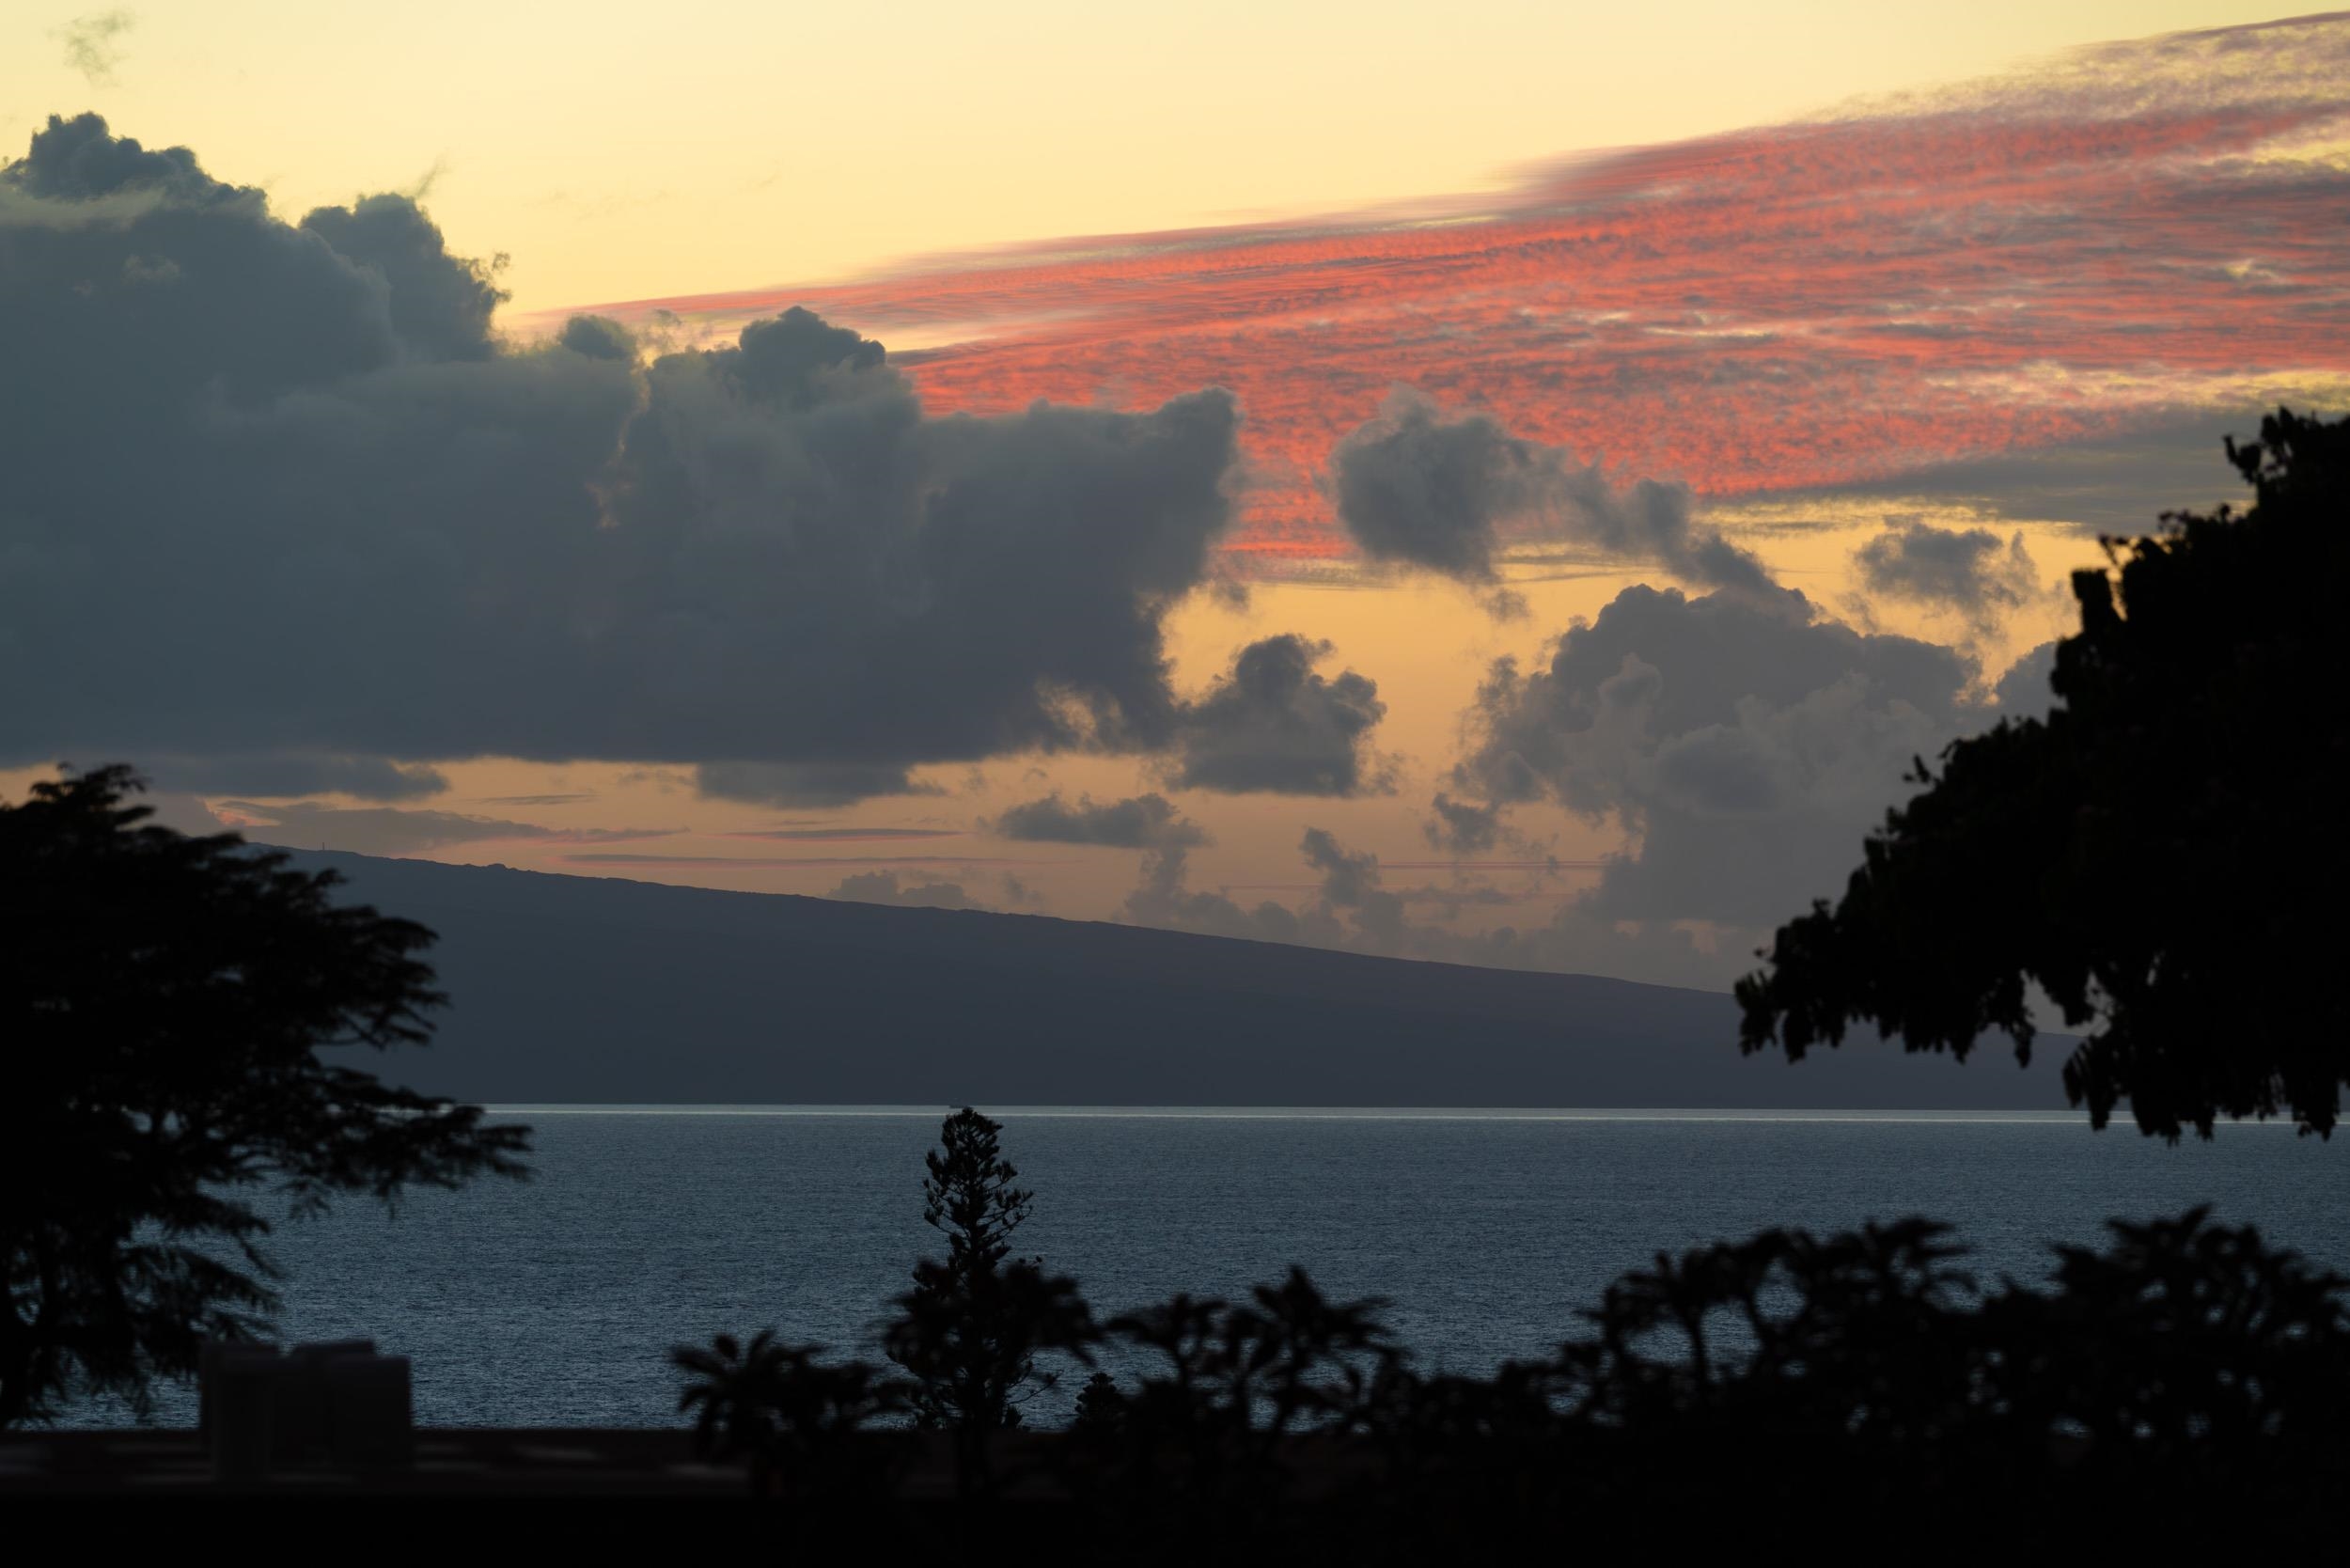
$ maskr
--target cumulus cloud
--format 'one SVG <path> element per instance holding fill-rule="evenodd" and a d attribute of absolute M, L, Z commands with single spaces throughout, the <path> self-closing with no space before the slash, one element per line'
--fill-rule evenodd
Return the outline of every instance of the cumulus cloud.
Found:
<path fill-rule="evenodd" d="M 1539 923 L 1470 932 L 1449 923 L 1462 908 L 1501 902 L 1498 890 L 1474 884 L 1388 887 L 1376 854 L 1348 849 L 1326 830 L 1308 827 L 1299 841 L 1300 857 L 1320 875 L 1311 898 L 1299 909 L 1270 900 L 1246 906 L 1223 891 L 1192 890 L 1185 854 L 1180 847 L 1146 855 L 1137 885 L 1119 912 L 1124 920 L 1195 933 L 1490 967 L 1606 974 L 1656 983 L 1712 988 L 1726 986 L 1749 962 L 1747 949 L 1701 943 L 1689 932 L 1676 927 L 1611 921 L 1593 913 L 1582 900 L 1567 899 Z M 1410 909 L 1434 905 L 1435 919 L 1414 919 Z"/>
<path fill-rule="evenodd" d="M 1402 933 L 1406 923 L 1402 898 L 1385 888 L 1378 857 L 1371 852 L 1349 852 L 1325 829 L 1308 827 L 1301 839 L 1300 852 L 1308 866 L 1323 874 L 1322 896 L 1325 908 L 1351 912 L 1358 928 L 1375 942 L 1388 946 Z"/>
<path fill-rule="evenodd" d="M 1183 816 L 1167 799 L 1154 792 L 1098 805 L 1084 795 L 1073 806 L 1057 791 L 1045 797 L 1013 806 L 994 821 L 994 829 L 1001 837 L 1018 841 L 1056 842 L 1138 849 L 1198 846 L 1211 841 L 1203 827 Z"/>
<path fill-rule="evenodd" d="M 1596 619 L 1559 637 L 1544 666 L 1526 673 L 1507 659 L 1496 663 L 1469 716 L 1474 741 L 1454 779 L 1495 801 L 1553 800 L 1584 817 L 1622 823 L 1638 847 L 1606 866 L 1585 911 L 1604 922 L 1697 922 L 1745 930 L 1764 929 L 1839 889 L 1885 809 L 1905 795 L 1908 767 L 1991 717 L 1967 698 L 1977 668 L 1962 652 L 1904 637 L 1865 635 L 1824 618 L 1799 592 L 1718 593 L 1696 598 L 1640 586 L 1624 590 Z"/>
<path fill-rule="evenodd" d="M 1333 946 L 1343 933 L 1327 916 L 1306 919 L 1283 904 L 1268 900 L 1246 908 L 1221 892 L 1194 891 L 1188 887 L 1188 854 L 1185 846 L 1174 845 L 1152 851 L 1144 857 L 1137 884 L 1120 909 L 1120 917 L 1131 923 L 1246 939 Z"/>
<path fill-rule="evenodd" d="M 1505 830 L 1499 805 L 1458 800 L 1440 790 L 1431 801 L 1432 816 L 1422 825 L 1430 846 L 1462 855 L 1488 851 L 1500 841 Z"/>
<path fill-rule="evenodd" d="M 1330 644 L 1286 633 L 1241 648 L 1229 670 L 1204 696 L 1183 707 L 1173 728 L 1174 756 L 1169 774 L 1176 786 L 1229 792 L 1265 792 L 1337 796 L 1383 792 L 1389 787 L 1388 771 L 1370 750 L 1369 736 L 1386 712 L 1373 681 L 1349 669 L 1333 678 L 1324 678 L 1314 666 L 1333 651 Z"/>
<path fill-rule="evenodd" d="M 567 843 L 611 842 L 666 836 L 667 830 L 600 829 L 556 829 L 537 824 L 443 811 L 384 808 L 337 808 L 307 801 L 271 805 L 231 800 L 220 804 L 216 819 L 256 842 L 300 848 L 321 848 L 373 855 L 400 855 L 469 842 L 509 839 Z"/>
<path fill-rule="evenodd" d="M 1137 414 L 1038 404 L 1003 417 L 932 416 L 880 346 L 796 309 L 745 327 L 735 344 L 650 358 L 608 321 L 524 348 L 494 336 L 495 268 L 457 259 L 409 196 L 383 196 L 284 223 L 258 192 L 214 180 L 186 149 L 149 149 L 90 117 L 53 120 L 0 176 L 0 336 L 10 354 L 0 402 L 0 760 L 304 753 L 431 760 L 483 756 L 699 764 L 713 793 L 797 805 L 904 791 L 919 763 L 1086 745 L 1150 752 L 1170 742 L 1181 705 L 1167 684 L 1163 617 L 1200 579 L 1228 521 L 1237 406 L 1212 389 Z"/>
<path fill-rule="evenodd" d="M 957 909 L 974 909 L 986 907 L 969 897 L 962 884 L 901 881 L 895 871 L 882 870 L 848 875 L 825 896 L 840 901 L 898 906 Z"/>
<path fill-rule="evenodd" d="M 1943 529 L 1912 519 L 1894 522 L 1854 553 L 1860 583 L 1872 593 L 1911 601 L 1955 614 L 1981 631 L 1994 628 L 2004 614 L 2021 608 L 2041 595 L 2041 585 L 2020 531 L 2003 543 L 1998 535 L 1985 528 Z"/>
<path fill-rule="evenodd" d="M 1695 521 L 1689 487 L 1643 478 L 1619 490 L 1597 464 L 1578 464 L 1560 449 L 1512 436 L 1492 416 L 1475 412 L 1449 419 L 1432 400 L 1405 387 L 1391 394 L 1379 415 L 1341 439 L 1331 453 L 1331 486 L 1341 524 L 1371 558 L 1416 566 L 1473 584 L 1494 584 L 1506 534 L 1579 545 L 1616 559 L 1656 565 L 1685 580 L 1709 587 L 1762 587 L 1769 579 L 1757 559 Z"/>

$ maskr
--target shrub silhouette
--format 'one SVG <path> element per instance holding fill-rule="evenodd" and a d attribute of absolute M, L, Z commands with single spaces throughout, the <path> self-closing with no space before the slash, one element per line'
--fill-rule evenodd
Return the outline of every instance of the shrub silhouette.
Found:
<path fill-rule="evenodd" d="M 2026 1061 L 2035 1037 L 2027 1000 L 2037 984 L 2073 1027 L 2092 1027 L 2063 1070 L 2068 1096 L 2101 1128 L 2125 1100 L 2141 1131 L 2175 1138 L 2190 1124 L 2208 1137 L 2217 1118 L 2292 1114 L 2307 1131 L 2330 1132 L 2350 1071 L 2350 996 L 2334 978 L 2340 922 L 2327 917 L 2350 870 L 2350 839 L 2333 829 L 2350 744 L 2337 594 L 2350 572 L 2350 420 L 2328 423 L 2281 411 L 2263 422 L 2260 441 L 2227 449 L 2256 498 L 2247 513 L 2170 514 L 2161 535 L 2106 542 L 2115 569 L 2075 573 L 2082 627 L 2056 648 L 2054 711 L 1957 743 L 1913 778 L 1926 787 L 1869 839 L 1843 897 L 1779 928 L 1763 968 L 1738 984 L 1746 1050 L 1780 1046 L 1794 1059 L 1866 1019 L 1915 1050 L 1949 1050 L 1963 1058 L 1984 1033 L 2003 1030 Z"/>
<path fill-rule="evenodd" d="M 1289 1477 L 1284 1451 L 1297 1436 L 1335 1433 L 1347 1428 L 1392 1346 L 1377 1316 L 1386 1304 L 1377 1298 L 1333 1304 L 1296 1268 L 1280 1284 L 1258 1286 L 1244 1304 L 1181 1294 L 1163 1304 L 1113 1318 L 1105 1330 L 1149 1356 L 1155 1365 L 1120 1403 L 1116 1432 L 1097 1435 L 1097 1445 L 1114 1435 L 1120 1446 L 1114 1475 L 1086 1473 L 1095 1485 L 1109 1478 L 1117 1491 L 1165 1497 L 1196 1517 L 1220 1519 L 1261 1507 L 1278 1496 Z"/>
<path fill-rule="evenodd" d="M 352 1192 L 392 1203 L 408 1185 L 453 1186 L 480 1174 L 523 1175 L 527 1130 L 483 1125 L 480 1110 L 389 1086 L 336 1056 L 426 1043 L 438 994 L 420 952 L 433 938 L 423 927 L 334 902 L 335 873 L 306 873 L 230 835 L 190 838 L 150 823 L 133 772 L 111 766 L 36 784 L 24 804 L 0 808 L 0 1040 L 8 1077 L 0 1110 L 0 1427 L 50 1416 L 72 1395 L 110 1392 L 147 1411 L 154 1378 L 192 1375 L 203 1339 L 264 1334 L 275 1306 L 266 1218 L 245 1198 L 266 1188 L 301 1215 Z"/>
<path fill-rule="evenodd" d="M 709 1348 L 679 1346 L 670 1359 L 688 1378 L 678 1407 L 696 1416 L 696 1450 L 709 1460 L 746 1462 L 754 1494 L 833 1498 L 879 1492 L 889 1475 L 892 1450 L 859 1440 L 865 1427 L 908 1409 L 910 1386 L 857 1360 L 830 1365 L 819 1361 L 822 1346 L 781 1344 L 768 1328 L 744 1345 L 728 1335 L 718 1335 Z"/>

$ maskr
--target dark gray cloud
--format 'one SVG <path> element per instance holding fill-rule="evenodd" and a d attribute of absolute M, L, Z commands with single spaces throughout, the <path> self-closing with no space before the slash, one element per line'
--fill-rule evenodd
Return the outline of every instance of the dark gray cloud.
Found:
<path fill-rule="evenodd" d="M 160 788 L 196 793 L 286 796 L 333 793 L 385 802 L 416 799 L 446 792 L 448 780 L 436 769 L 425 765 L 399 764 L 380 757 L 285 752 L 277 753 L 182 757 L 167 756 L 146 758 L 143 768 Z M 543 800 L 517 798 L 502 804 L 544 804 Z"/>
<path fill-rule="evenodd" d="M 1990 629 L 2007 613 L 2021 608 L 2041 595 L 2041 585 L 2020 531 L 2005 541 L 1988 528 L 1943 529 L 1912 519 L 1893 522 L 1855 552 L 1854 559 L 1862 586 L 1873 593 L 1908 600 L 1957 614 L 1980 629 Z"/>
<path fill-rule="evenodd" d="M 1132 923 L 1246 939 L 1335 946 L 1342 932 L 1328 917 L 1304 918 L 1285 905 L 1268 899 L 1246 908 L 1221 892 L 1198 892 L 1188 888 L 1187 849 L 1180 844 L 1152 851 L 1144 856 L 1137 885 L 1120 911 L 1120 917 Z"/>
<path fill-rule="evenodd" d="M 446 251 L 440 232 L 410 196 L 379 194 L 359 199 L 351 208 L 321 208 L 304 217 L 301 228 L 324 240 L 335 253 L 383 280 L 384 306 L 392 332 L 407 357 L 422 362 L 489 359 L 497 350 L 491 319 L 506 294 L 494 285 L 495 264 L 453 258 Z M 576 333 L 565 346 L 583 352 Z"/>
<path fill-rule="evenodd" d="M 530 348 L 494 338 L 494 269 L 453 257 L 410 198 L 384 196 L 280 222 L 258 192 L 214 181 L 185 149 L 149 149 L 87 118 L 53 121 L 0 177 L 0 762 L 297 752 L 431 760 L 483 756 L 699 764 L 713 792 L 786 804 L 837 804 L 866 788 L 904 791 L 908 767 L 1027 749 L 1163 747 L 1176 726 L 1161 621 L 1201 576 L 1228 522 L 1237 410 L 1228 394 L 1206 390 L 1141 415 L 1042 405 L 1001 417 L 931 417 L 880 347 L 797 310 L 747 327 L 734 345 L 639 360 L 619 328 L 593 322 Z"/>
<path fill-rule="evenodd" d="M 1322 874 L 1322 897 L 1326 909 L 1350 912 L 1358 931 L 1381 947 L 1393 947 L 1407 924 L 1402 899 L 1383 886 L 1383 874 L 1375 853 L 1348 851 L 1325 829 L 1308 827 L 1303 835 L 1299 851 L 1308 866 Z"/>
<path fill-rule="evenodd" d="M 2116 433 L 1904 471 L 1894 476 L 1811 492 L 1816 494 L 1926 499 L 1969 504 L 1998 518 L 2070 523 L 2087 531 L 2138 536 L 2156 529 L 2161 513 L 2182 508 L 2200 510 L 2249 497 L 2224 455 L 2225 437 L 2256 438 L 2264 409 L 2251 406 L 2238 411 L 2165 419 Z M 2330 407 L 2331 396 L 2315 394 L 2295 400 L 2295 406 Z"/>
<path fill-rule="evenodd" d="M 508 839 L 567 843 L 614 842 L 667 836 L 666 830 L 556 829 L 536 824 L 444 811 L 373 808 L 336 808 L 306 801 L 267 805 L 245 801 L 221 802 L 220 811 L 251 841 L 306 849 L 321 848 L 365 854 L 400 855 L 462 843 Z"/>
<path fill-rule="evenodd" d="M 1904 637 L 1864 635 L 1824 618 L 1800 593 L 1718 593 L 1699 598 L 1640 587 L 1623 591 L 1594 620 L 1558 638 L 1546 666 L 1524 673 L 1508 660 L 1496 664 L 1469 717 L 1476 742 L 1455 773 L 1455 783 L 1498 802 L 1552 799 L 1587 818 L 1622 823 L 1638 849 L 1606 867 L 1588 910 L 1606 921 L 1702 921 L 1736 928 L 1767 927 L 1840 890 L 1868 831 L 1906 792 L 1905 771 L 1992 716 L 1967 698 L 1977 668 L 1963 653 Z"/>
<path fill-rule="evenodd" d="M 1332 452 L 1331 478 L 1340 519 L 1373 559 L 1405 562 L 1465 580 L 1493 581 L 1502 520 L 1532 510 L 1542 480 L 1539 447 L 1510 436 L 1495 419 L 1478 413 L 1445 421 L 1433 403 L 1413 392 L 1393 393 L 1380 415 L 1341 439 Z"/>
<path fill-rule="evenodd" d="M 1457 800 L 1440 790 L 1431 801 L 1432 817 L 1423 826 L 1431 846 L 1461 855 L 1471 855 L 1492 849 L 1500 840 L 1503 831 L 1502 811 L 1499 806 Z"/>
<path fill-rule="evenodd" d="M 1579 465 L 1559 449 L 1512 436 L 1490 416 L 1472 412 L 1449 420 L 1432 401 L 1410 389 L 1398 389 L 1378 416 L 1340 440 L 1331 453 L 1331 486 L 1341 523 L 1372 558 L 1413 565 L 1475 584 L 1492 584 L 1508 530 L 1524 538 L 1578 544 L 1614 559 L 1656 565 L 1686 580 L 1707 587 L 1762 587 L 1769 580 L 1758 560 L 1694 520 L 1693 495 L 1685 485 L 1641 479 L 1619 490 L 1596 464 Z"/>
<path fill-rule="evenodd" d="M 895 871 L 883 870 L 854 874 L 846 877 L 825 896 L 838 900 L 907 907 L 926 907 L 950 909 L 976 909 L 987 907 L 972 899 L 961 884 L 901 881 Z"/>
<path fill-rule="evenodd" d="M 1084 795 L 1073 806 L 1058 792 L 1008 808 L 993 824 L 995 832 L 1008 839 L 1145 849 L 1203 845 L 1211 841 L 1204 828 L 1182 815 L 1167 799 L 1154 792 L 1098 805 Z"/>
<path fill-rule="evenodd" d="M 121 39 L 136 26 L 136 14 L 126 8 L 116 8 L 76 17 L 55 32 L 62 46 L 65 64 L 93 85 L 110 84 L 125 54 Z"/>
<path fill-rule="evenodd" d="M 1751 964 L 1751 945 L 1700 944 L 1690 933 L 1667 924 L 1617 922 L 1593 913 L 1584 899 L 1565 898 L 1539 923 L 1469 932 L 1449 923 L 1462 909 L 1515 901 L 1482 883 L 1388 887 L 1375 854 L 1349 850 L 1325 830 L 1308 827 L 1299 843 L 1300 857 L 1320 875 L 1302 909 L 1267 900 L 1249 906 L 1234 901 L 1229 888 L 1212 892 L 1188 888 L 1185 853 L 1180 848 L 1146 855 L 1137 885 L 1119 913 L 1126 921 L 1206 933 L 1492 967 L 1607 974 L 1662 984 L 1724 988 Z M 1414 919 L 1408 912 L 1415 906 L 1434 906 L 1435 919 Z"/>
<path fill-rule="evenodd" d="M 716 762 L 698 765 L 695 778 L 697 792 L 707 797 L 787 808 L 834 808 L 877 797 L 942 794 L 938 788 L 915 782 L 905 765 L 850 762 L 764 763 L 760 762 Z"/>
<path fill-rule="evenodd" d="M 1370 751 L 1369 735 L 1386 713 L 1374 682 L 1350 669 L 1324 679 L 1314 666 L 1333 651 L 1329 645 L 1289 634 L 1263 638 L 1238 651 L 1230 669 L 1200 698 L 1184 706 L 1173 729 L 1175 753 L 1169 774 L 1176 786 L 1229 792 L 1268 792 L 1337 796 L 1381 792 L 1390 787 L 1386 770 Z"/>

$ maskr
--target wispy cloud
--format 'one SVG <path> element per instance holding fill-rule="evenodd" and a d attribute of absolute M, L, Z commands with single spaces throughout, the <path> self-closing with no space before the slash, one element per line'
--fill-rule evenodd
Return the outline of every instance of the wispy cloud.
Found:
<path fill-rule="evenodd" d="M 621 842 L 670 836 L 680 829 L 597 828 L 552 828 L 540 824 L 444 811 L 380 807 L 337 808 L 307 801 L 269 804 L 232 800 L 220 803 L 213 815 L 255 841 L 300 848 L 320 847 L 368 854 L 406 855 L 466 843 L 512 840 L 550 844 L 582 844 Z"/>
<path fill-rule="evenodd" d="M 747 856 L 645 854 L 619 852 L 585 852 L 563 856 L 568 862 L 620 865 L 781 868 L 883 866 L 1021 866 L 1049 863 L 1038 860 L 1004 857 L 926 855 L 774 856 Z"/>
<path fill-rule="evenodd" d="M 63 45 L 65 63 L 94 86 L 110 85 L 115 79 L 115 70 L 125 55 L 120 40 L 136 25 L 136 14 L 121 8 L 77 17 L 56 30 L 55 36 Z"/>
<path fill-rule="evenodd" d="M 1208 382 L 1241 398 L 1252 488 L 1231 549 L 1259 557 L 1338 556 L 1350 548 L 1318 483 L 1334 445 L 1402 384 L 1451 406 L 1487 409 L 1512 432 L 1625 474 L 1680 478 L 1712 498 L 1888 479 L 1912 469 L 2102 439 L 2191 410 L 2244 411 L 2283 396 L 2329 398 L 2350 386 L 2350 255 L 2341 243 L 2350 180 L 2350 18 L 2332 16 L 2106 46 L 1964 88 L 1855 105 L 1816 120 L 1570 161 L 1496 200 L 1200 232 L 1098 238 L 931 264 L 847 286 L 639 302 L 620 314 L 667 310 L 714 327 L 797 302 L 905 344 L 932 409 L 1011 410 L 1041 397 L 1144 406 Z"/>
<path fill-rule="evenodd" d="M 875 826 L 828 826 L 824 827 L 793 827 L 735 831 L 726 834 L 728 838 L 791 841 L 822 841 L 833 842 L 864 841 L 916 840 L 963 836 L 960 830 Z"/>

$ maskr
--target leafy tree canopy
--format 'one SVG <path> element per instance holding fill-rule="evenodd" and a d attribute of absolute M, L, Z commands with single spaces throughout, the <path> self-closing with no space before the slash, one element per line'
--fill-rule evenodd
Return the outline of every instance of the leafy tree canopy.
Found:
<path fill-rule="evenodd" d="M 1870 839 L 1843 896 L 1781 927 L 1761 970 L 1739 983 L 1745 1050 L 1780 1046 L 1794 1059 L 1865 1019 L 1916 1049 L 1966 1054 L 1984 1033 L 2002 1031 L 2027 1061 L 2035 1037 L 2029 1000 L 2035 984 L 2084 1038 L 2063 1071 L 2067 1093 L 2101 1128 L 2124 1101 L 2143 1132 L 2175 1139 L 2188 1124 L 2208 1137 L 2217 1118 L 2292 1114 L 2305 1129 L 2329 1135 L 2350 1071 L 2350 994 L 2337 977 L 2350 839 L 2338 828 L 2346 765 L 2342 588 L 2350 574 L 2350 420 L 2328 423 L 2281 411 L 2229 455 L 2256 494 L 2249 510 L 2170 514 L 2158 535 L 2106 542 L 2112 567 L 2075 573 L 2082 627 L 2056 648 L 2053 711 L 1956 744 L 1914 778 L 1926 787 Z"/>
<path fill-rule="evenodd" d="M 248 1337 L 267 1329 L 276 1272 L 261 1246 L 271 1223 L 247 1199 L 270 1193 L 299 1215 L 345 1192 L 393 1201 L 410 1184 L 452 1186 L 478 1174 L 522 1175 L 526 1129 L 483 1126 L 480 1110 L 389 1086 L 337 1056 L 427 1042 L 433 973 L 417 955 L 432 939 L 422 926 L 334 902 L 335 873 L 306 873 L 230 835 L 191 838 L 149 823 L 132 772 L 114 766 L 35 785 L 27 801 L 0 810 L 0 1426 L 49 1415 L 73 1395 L 109 1391 L 145 1408 L 152 1378 L 192 1373 L 203 1337 Z"/>

